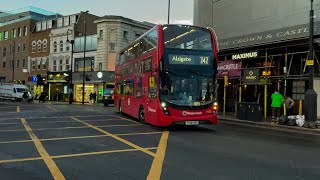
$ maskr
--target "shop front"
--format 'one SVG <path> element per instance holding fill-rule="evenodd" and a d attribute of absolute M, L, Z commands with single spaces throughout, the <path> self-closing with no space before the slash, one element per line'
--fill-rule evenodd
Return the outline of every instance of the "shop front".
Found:
<path fill-rule="evenodd" d="M 36 75 L 32 75 L 28 76 L 28 80 L 26 84 L 29 88 L 30 92 L 34 94 L 34 98 L 37 99 L 39 99 L 38 98 L 42 92 L 47 92 L 48 90 L 47 79 L 47 75 L 45 75 L 41 74 L 40 76 Z M 39 76 L 40 77 L 42 78 L 41 84 L 37 84 Z"/>
<path fill-rule="evenodd" d="M 99 72 L 86 72 L 85 78 L 84 91 L 84 102 L 89 104 L 90 100 L 90 93 L 96 93 L 97 95 L 97 100 L 101 99 L 103 95 L 104 91 L 105 88 L 104 88 L 107 83 L 113 83 L 114 81 L 114 72 L 108 71 L 103 71 Z M 74 95 L 74 101 L 77 102 L 82 102 L 83 98 L 83 72 L 75 72 L 77 73 L 73 73 Z"/>
<path fill-rule="evenodd" d="M 68 74 L 61 72 L 54 73 L 50 72 L 47 77 L 48 88 L 48 92 L 46 92 L 48 96 L 48 100 L 51 101 L 64 101 L 64 102 L 69 100 L 68 91 L 68 83 L 65 79 L 66 76 L 68 76 Z"/>

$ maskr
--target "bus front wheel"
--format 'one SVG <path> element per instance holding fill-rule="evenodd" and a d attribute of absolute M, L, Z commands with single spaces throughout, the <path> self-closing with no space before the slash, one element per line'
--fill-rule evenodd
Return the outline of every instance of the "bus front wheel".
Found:
<path fill-rule="evenodd" d="M 145 112 L 143 106 L 140 106 L 139 113 L 139 119 L 140 123 L 145 124 Z"/>

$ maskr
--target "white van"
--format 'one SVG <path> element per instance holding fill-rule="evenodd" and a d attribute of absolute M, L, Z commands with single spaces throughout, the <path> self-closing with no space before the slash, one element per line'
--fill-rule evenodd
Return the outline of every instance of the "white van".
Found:
<path fill-rule="evenodd" d="M 0 83 L 0 99 L 6 100 L 21 101 L 23 98 L 23 94 L 26 90 L 27 92 L 27 86 L 22 84 L 4 83 Z"/>

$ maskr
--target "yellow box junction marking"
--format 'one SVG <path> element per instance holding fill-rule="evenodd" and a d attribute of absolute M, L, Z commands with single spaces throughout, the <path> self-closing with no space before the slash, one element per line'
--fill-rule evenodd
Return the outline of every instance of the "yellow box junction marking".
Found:
<path fill-rule="evenodd" d="M 130 146 L 143 152 L 152 156 L 155 156 L 155 153 L 151 152 L 151 151 L 141 147 L 126 140 L 122 138 L 121 138 L 118 136 L 108 132 L 96 126 L 94 126 L 90 124 L 78 119 L 74 117 L 70 117 L 76 121 L 77 121 L 81 123 L 98 131 L 104 134 L 108 135 L 113 138 Z"/>
<path fill-rule="evenodd" d="M 33 131 L 28 124 L 26 120 L 27 119 L 21 118 L 21 121 L 29 135 L 32 140 L 33 140 L 34 144 L 40 155 L 44 161 L 51 173 L 54 178 L 54 179 L 61 180 L 65 180 L 65 178 L 53 160 L 47 152 L 40 141 L 34 133 Z"/>
<path fill-rule="evenodd" d="M 147 180 L 160 180 L 162 169 L 163 163 L 165 156 L 167 146 L 167 142 L 169 134 L 169 131 L 164 131 L 160 139 L 160 140 L 157 151 L 151 166 Z"/>

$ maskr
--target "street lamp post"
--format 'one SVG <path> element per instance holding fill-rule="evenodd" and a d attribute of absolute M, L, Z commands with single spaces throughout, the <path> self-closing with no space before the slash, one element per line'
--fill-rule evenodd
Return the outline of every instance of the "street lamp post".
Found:
<path fill-rule="evenodd" d="M 85 92 L 85 79 L 86 81 L 85 74 L 85 66 L 86 50 L 86 14 L 90 11 L 85 11 L 84 14 L 84 50 L 83 65 L 83 81 L 82 88 L 83 86 L 82 97 L 82 104 L 84 104 Z"/>
<path fill-rule="evenodd" d="M 170 24 L 170 0 L 168 0 L 168 16 L 167 19 L 168 17 L 167 23 Z"/>
<path fill-rule="evenodd" d="M 305 102 L 304 100 L 305 108 L 305 117 L 310 126 L 314 126 L 316 119 L 317 121 L 317 94 L 314 90 L 313 86 L 314 84 L 313 79 L 314 81 L 314 36 L 313 38 L 314 32 L 314 15 L 313 4 L 313 0 L 310 0 L 311 4 L 310 15 L 310 27 L 309 46 L 309 56 L 307 62 L 308 67 L 309 65 L 309 84 L 308 89 L 305 94 Z"/>
<path fill-rule="evenodd" d="M 73 61 L 74 45 L 74 40 L 72 39 L 70 40 L 68 36 L 68 33 L 69 31 L 74 32 L 70 29 L 68 29 L 67 32 L 67 40 L 71 45 L 71 58 L 70 58 L 71 60 L 70 65 L 71 63 L 70 67 L 71 65 L 69 72 L 69 79 L 70 77 L 69 82 L 69 104 L 72 104 L 73 100 L 73 79 L 72 81 L 73 75 Z"/>

